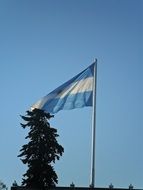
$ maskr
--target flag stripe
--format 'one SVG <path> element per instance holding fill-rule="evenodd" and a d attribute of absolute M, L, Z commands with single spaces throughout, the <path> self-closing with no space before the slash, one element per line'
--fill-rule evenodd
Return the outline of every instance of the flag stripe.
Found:
<path fill-rule="evenodd" d="M 66 88 L 60 93 L 59 93 L 57 97 L 61 98 L 65 97 L 68 93 L 72 94 L 81 93 L 87 91 L 92 91 L 93 89 L 93 85 L 92 87 L 93 81 L 93 77 L 89 77 L 91 78 L 87 78 L 83 80 L 80 80 L 78 83 L 78 81 L 74 83 L 70 86 Z"/>
<path fill-rule="evenodd" d="M 43 104 L 45 105 L 41 108 L 44 110 L 46 110 L 50 113 L 54 113 L 52 114 L 56 113 L 61 110 L 68 110 L 76 108 L 81 108 L 87 106 L 92 106 L 92 93 L 90 92 L 86 92 L 84 93 L 79 93 L 71 95 L 68 95 L 61 99 L 62 98 L 56 98 L 52 100 L 52 101 L 47 104 Z"/>

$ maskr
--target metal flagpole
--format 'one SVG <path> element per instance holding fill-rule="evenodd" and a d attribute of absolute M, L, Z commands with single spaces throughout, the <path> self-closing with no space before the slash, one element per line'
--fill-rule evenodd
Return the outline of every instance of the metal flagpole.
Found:
<path fill-rule="evenodd" d="M 95 59 L 94 72 L 93 90 L 93 103 L 92 118 L 92 145 L 91 149 L 92 147 L 91 152 L 91 170 L 90 183 L 90 187 L 93 188 L 95 187 L 95 144 L 96 128 L 96 94 L 97 94 L 96 90 L 97 86 L 96 88 L 97 84 L 97 59 Z"/>

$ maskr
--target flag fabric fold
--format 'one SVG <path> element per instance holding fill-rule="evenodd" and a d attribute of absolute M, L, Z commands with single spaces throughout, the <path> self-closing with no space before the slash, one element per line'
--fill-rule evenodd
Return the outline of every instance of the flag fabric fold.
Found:
<path fill-rule="evenodd" d="M 57 88 L 34 104 L 32 105 L 31 109 L 36 109 L 34 108 L 41 109 L 52 114 L 54 114 L 61 110 L 68 110 L 77 108 L 81 108 L 87 106 L 92 106 L 93 87 L 94 75 L 94 71 L 95 63 L 94 63 L 77 75 Z"/>

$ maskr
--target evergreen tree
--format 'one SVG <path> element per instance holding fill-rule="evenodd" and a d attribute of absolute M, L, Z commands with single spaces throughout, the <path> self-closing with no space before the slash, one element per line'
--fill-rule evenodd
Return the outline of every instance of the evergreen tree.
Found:
<path fill-rule="evenodd" d="M 0 190 L 7 190 L 7 188 L 5 184 L 0 180 Z"/>
<path fill-rule="evenodd" d="M 20 149 L 21 154 L 17 157 L 22 157 L 22 159 L 21 159 L 23 163 L 28 165 L 28 169 L 26 173 L 22 176 L 24 176 L 22 183 L 22 185 L 23 185 L 30 188 L 40 188 L 51 187 L 55 186 L 58 182 L 58 177 L 52 165 L 57 159 L 58 161 L 60 157 L 64 151 L 63 146 L 59 145 L 56 139 L 59 136 L 56 129 L 51 127 L 48 121 L 53 116 L 48 113 L 44 112 L 43 110 L 35 109 L 32 111 L 27 111 L 27 115 L 25 116 L 21 116 L 22 118 L 26 123 L 24 124 L 20 123 L 23 128 L 29 127 L 29 132 L 27 137 L 25 138 L 30 140 L 28 144 L 23 145 L 21 151 Z"/>

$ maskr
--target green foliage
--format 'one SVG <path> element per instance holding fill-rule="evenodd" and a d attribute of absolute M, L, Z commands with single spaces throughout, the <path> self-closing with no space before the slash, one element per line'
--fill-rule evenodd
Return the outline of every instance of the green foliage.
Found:
<path fill-rule="evenodd" d="M 23 185 L 30 188 L 40 188 L 51 187 L 55 186 L 58 182 L 58 177 L 52 165 L 57 160 L 59 160 L 62 155 L 64 151 L 63 146 L 59 145 L 56 138 L 59 136 L 56 129 L 51 127 L 48 121 L 53 116 L 48 113 L 45 113 L 43 110 L 35 109 L 32 111 L 27 111 L 27 115 L 25 116 L 21 116 L 22 118 L 26 123 L 24 124 L 21 123 L 21 126 L 24 128 L 28 127 L 30 129 L 28 135 L 25 139 L 29 139 L 29 143 L 22 146 L 21 152 L 19 156 L 17 157 L 22 157 L 21 159 L 23 163 L 28 165 L 28 169 L 26 173 L 22 176 L 24 176 L 22 183 L 22 185 Z"/>

